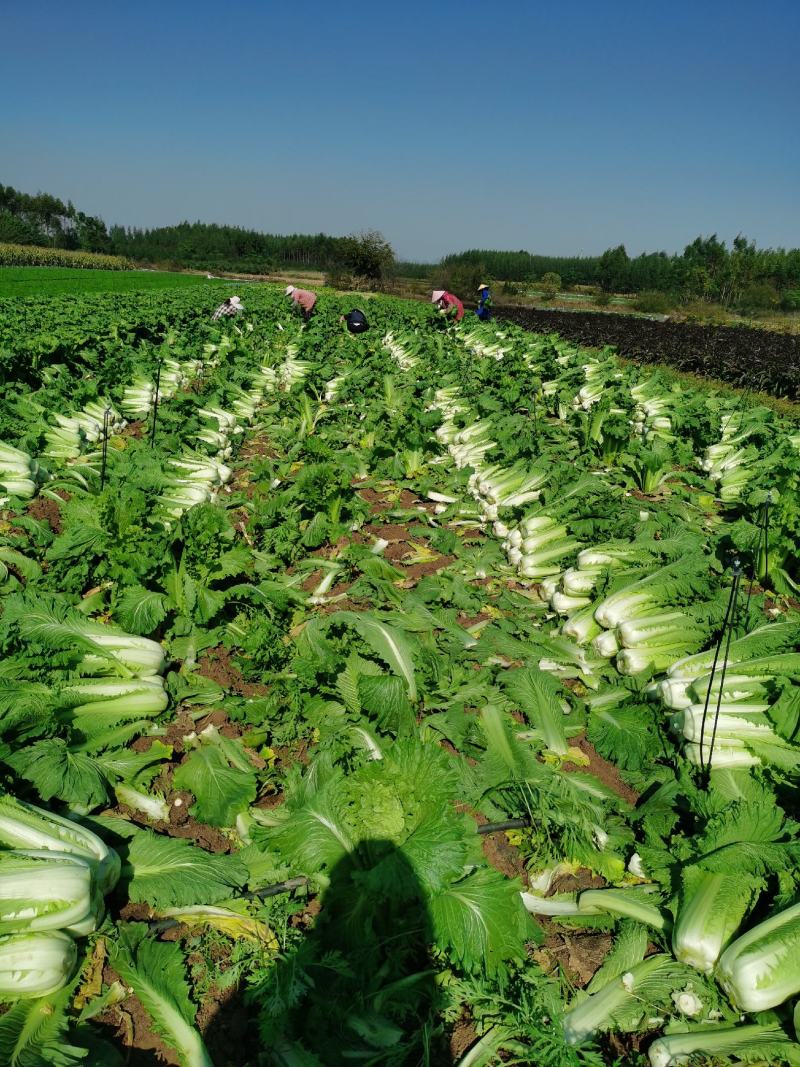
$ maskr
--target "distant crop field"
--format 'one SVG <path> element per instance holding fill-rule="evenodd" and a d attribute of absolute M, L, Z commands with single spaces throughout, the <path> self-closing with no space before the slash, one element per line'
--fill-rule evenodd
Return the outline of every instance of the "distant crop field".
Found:
<path fill-rule="evenodd" d="M 204 285 L 230 288 L 237 283 L 220 279 L 209 280 L 199 275 L 182 274 L 175 272 L 98 270 L 57 267 L 0 267 L 0 298 L 51 296 L 56 294 L 149 291 L 180 287 Z"/>

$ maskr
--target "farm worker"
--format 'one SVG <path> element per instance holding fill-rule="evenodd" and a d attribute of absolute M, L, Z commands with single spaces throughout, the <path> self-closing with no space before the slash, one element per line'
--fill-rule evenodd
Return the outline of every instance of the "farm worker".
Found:
<path fill-rule="evenodd" d="M 232 316 L 238 314 L 244 310 L 239 297 L 235 296 L 226 299 L 215 311 L 211 320 L 217 320 L 224 316 Z"/>
<path fill-rule="evenodd" d="M 478 318 L 484 321 L 489 321 L 492 316 L 491 304 L 492 305 L 491 291 L 486 283 L 481 283 L 478 288 L 479 300 L 479 304 L 476 313 Z"/>
<path fill-rule="evenodd" d="M 359 334 L 367 331 L 369 327 L 367 319 L 362 309 L 354 308 L 346 315 L 342 317 L 346 325 L 348 331 L 352 334 Z"/>
<path fill-rule="evenodd" d="M 308 319 L 313 311 L 317 298 L 316 294 L 310 291 L 297 288 L 289 284 L 285 290 L 285 295 L 289 296 L 297 307 L 301 309 L 305 318 Z"/>
<path fill-rule="evenodd" d="M 464 314 L 464 308 L 462 302 L 452 294 L 446 291 L 439 290 L 432 293 L 432 302 L 436 305 L 439 310 L 457 322 L 463 318 Z"/>

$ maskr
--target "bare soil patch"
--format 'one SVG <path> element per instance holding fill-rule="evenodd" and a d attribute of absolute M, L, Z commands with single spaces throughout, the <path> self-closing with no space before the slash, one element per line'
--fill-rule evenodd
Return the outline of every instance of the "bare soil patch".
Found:
<path fill-rule="evenodd" d="M 544 945 L 533 953 L 534 957 L 547 973 L 551 973 L 559 967 L 577 987 L 583 988 L 590 982 L 613 946 L 613 937 L 609 934 L 590 931 L 564 931 L 551 928 L 547 934 Z"/>
<path fill-rule="evenodd" d="M 59 505 L 53 500 L 47 497 L 40 496 L 36 498 L 27 505 L 27 514 L 33 519 L 47 523 L 54 534 L 60 534 L 63 526 Z"/>
<path fill-rule="evenodd" d="M 197 669 L 199 673 L 220 685 L 227 692 L 247 697 L 265 696 L 270 691 L 269 686 L 259 683 L 248 682 L 234 663 L 232 653 L 223 646 L 216 646 L 205 651 L 199 659 Z"/>
<path fill-rule="evenodd" d="M 467 1009 L 463 1007 L 461 1016 L 454 1025 L 449 1038 L 449 1049 L 453 1064 L 457 1063 L 474 1043 L 478 1040 L 478 1035 Z"/>
<path fill-rule="evenodd" d="M 639 798 L 639 794 L 622 780 L 620 773 L 616 766 L 602 757 L 583 735 L 570 741 L 571 745 L 577 748 L 585 754 L 589 761 L 588 767 L 578 766 L 568 762 L 563 765 L 565 770 L 578 771 L 588 771 L 629 804 L 635 805 Z"/>

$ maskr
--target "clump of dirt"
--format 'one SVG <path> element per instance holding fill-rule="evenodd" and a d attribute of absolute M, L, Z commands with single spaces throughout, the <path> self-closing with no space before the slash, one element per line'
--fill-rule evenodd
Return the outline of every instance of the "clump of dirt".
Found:
<path fill-rule="evenodd" d="M 574 771 L 587 771 L 593 775 L 629 804 L 635 805 L 639 798 L 639 793 L 625 783 L 622 779 L 619 771 L 615 765 L 602 757 L 583 735 L 570 741 L 572 746 L 577 748 L 586 755 L 589 761 L 588 767 L 579 766 L 568 762 L 563 765 L 565 770 Z"/>
<path fill-rule="evenodd" d="M 191 816 L 189 810 L 194 801 L 193 795 L 186 791 L 174 791 L 166 798 L 169 805 L 169 824 L 159 823 L 152 824 L 155 830 L 163 829 L 170 837 L 188 840 L 209 852 L 220 854 L 231 852 L 231 843 L 220 830 L 198 821 Z"/>
<path fill-rule="evenodd" d="M 257 1028 L 257 1022 L 251 1016 L 236 985 L 232 985 L 221 989 L 213 988 L 209 996 L 205 998 L 197 1013 L 197 1024 L 206 1044 L 210 1056 L 215 1067 L 244 1067 L 256 1061 L 257 1050 L 254 1046 L 254 1032 Z"/>
<path fill-rule="evenodd" d="M 564 893 L 581 892 L 588 889 L 598 889 L 606 887 L 606 882 L 601 876 L 594 874 L 586 868 L 579 868 L 577 871 L 558 875 L 553 881 L 546 895 L 549 896 Z"/>
<path fill-rule="evenodd" d="M 323 570 L 315 570 L 309 574 L 307 578 L 303 582 L 300 587 L 302 591 L 311 594 L 322 579 L 323 575 Z"/>
<path fill-rule="evenodd" d="M 58 504 L 50 498 L 41 496 L 30 502 L 27 506 L 27 514 L 33 519 L 47 523 L 54 534 L 60 534 L 63 527 L 61 512 Z"/>
<path fill-rule="evenodd" d="M 479 1039 L 471 1018 L 467 1009 L 462 1007 L 462 1015 L 453 1026 L 449 1040 L 450 1055 L 453 1063 L 458 1063 L 471 1046 Z"/>
<path fill-rule="evenodd" d="M 492 617 L 489 613 L 480 612 L 475 615 L 460 614 L 457 618 L 458 625 L 465 629 L 469 628 L 483 622 L 491 621 Z"/>
<path fill-rule="evenodd" d="M 384 494 L 379 493 L 371 487 L 366 487 L 358 490 L 358 494 L 369 506 L 370 514 L 379 514 L 392 508 L 392 503 L 388 500 Z"/>
<path fill-rule="evenodd" d="M 350 611 L 363 612 L 369 610 L 370 605 L 363 603 L 354 601 L 348 598 L 342 600 L 333 602 L 328 602 L 319 606 L 319 610 L 324 614 L 331 614 L 338 611 Z"/>
<path fill-rule="evenodd" d="M 323 909 L 319 898 L 315 896 L 310 898 L 303 910 L 293 915 L 290 920 L 290 925 L 297 929 L 306 929 L 313 926 L 315 919 Z"/>
<path fill-rule="evenodd" d="M 153 916 L 152 910 L 149 904 L 145 903 L 134 903 L 128 902 L 120 909 L 119 916 L 120 920 L 124 922 L 147 922 L 151 920 Z"/>
<path fill-rule="evenodd" d="M 229 738 L 239 738 L 243 734 L 239 724 L 230 721 L 227 712 L 222 709 L 215 709 L 196 723 L 195 729 L 198 733 L 210 725 L 214 726 L 222 736 Z M 258 757 L 253 753 L 254 764 L 258 764 Z"/>
<path fill-rule="evenodd" d="M 306 739 L 301 739 L 288 746 L 273 746 L 272 749 L 275 755 L 275 766 L 281 769 L 289 769 L 298 762 L 306 766 L 310 762 L 309 752 L 310 742 Z"/>
<path fill-rule="evenodd" d="M 393 563 L 400 562 L 413 551 L 405 540 L 396 540 L 387 545 L 382 554 L 383 558 Z"/>
<path fill-rule="evenodd" d="M 600 967 L 613 946 L 613 937 L 609 934 L 590 931 L 566 931 L 550 927 L 543 946 L 533 951 L 533 957 L 548 974 L 560 967 L 577 987 L 584 988 L 591 980 Z M 549 924 L 541 923 L 546 928 Z"/>
<path fill-rule="evenodd" d="M 233 662 L 232 652 L 221 645 L 205 651 L 198 661 L 197 672 L 215 682 L 227 692 L 247 697 L 254 697 L 267 695 L 271 687 L 258 683 L 248 682 Z"/>
<path fill-rule="evenodd" d="M 509 878 L 520 878 L 525 886 L 529 884 L 527 871 L 521 854 L 518 848 L 510 844 L 504 832 L 499 831 L 495 833 L 481 835 L 481 841 L 482 849 L 488 863 L 502 874 Z M 488 821 L 479 816 L 479 824 L 483 825 Z"/>
<path fill-rule="evenodd" d="M 373 523 L 363 527 L 363 532 L 384 540 L 391 542 L 400 541 L 407 541 L 412 536 L 428 532 L 422 527 L 417 527 L 415 530 L 403 524 L 395 523 L 387 523 L 383 524 Z"/>
<path fill-rule="evenodd" d="M 409 579 L 415 582 L 426 576 L 432 575 L 449 566 L 455 561 L 455 557 L 451 556 L 441 556 L 436 559 L 421 563 L 404 566 Z"/>
<path fill-rule="evenodd" d="M 166 732 L 163 739 L 165 744 L 171 745 L 175 754 L 182 754 L 184 750 L 183 738 L 196 729 L 195 723 L 188 711 L 181 711 L 166 727 Z M 140 738 L 133 744 L 136 746 L 151 742 L 151 738 Z M 136 751 L 146 751 L 148 748 L 137 748 Z"/>
<path fill-rule="evenodd" d="M 284 794 L 276 792 L 266 794 L 260 797 L 254 802 L 253 806 L 265 810 L 272 810 L 280 806 L 284 800 Z"/>
<path fill-rule="evenodd" d="M 239 458 L 246 461 L 258 457 L 266 457 L 272 459 L 276 458 L 277 454 L 273 446 L 268 437 L 265 433 L 256 433 L 245 440 L 239 453 Z"/>
<path fill-rule="evenodd" d="M 398 501 L 400 507 L 407 508 L 415 508 L 430 513 L 435 513 L 436 503 L 434 502 L 421 499 L 408 489 L 402 489 Z"/>
<path fill-rule="evenodd" d="M 94 1021 L 100 1025 L 114 1031 L 117 1043 L 128 1050 L 125 1057 L 126 1067 L 151 1067 L 155 1064 L 171 1065 L 179 1067 L 180 1060 L 176 1052 L 170 1049 L 154 1031 L 148 1014 L 139 1000 L 133 993 L 122 1001 L 105 1009 Z M 120 978 L 110 965 L 105 965 L 103 972 L 103 984 L 110 985 Z"/>

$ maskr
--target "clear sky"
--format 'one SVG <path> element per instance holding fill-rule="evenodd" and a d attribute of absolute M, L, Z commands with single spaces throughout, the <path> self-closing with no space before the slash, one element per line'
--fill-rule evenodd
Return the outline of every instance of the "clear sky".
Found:
<path fill-rule="evenodd" d="M 715 232 L 729 240 L 739 231 L 765 245 L 800 246 L 800 0 L 591 0 L 510 2 L 293 2 L 180 0 L 0 0 L 0 181 L 31 192 L 44 189 L 111 223 L 150 226 L 197 219 L 237 224 L 277 233 L 381 229 L 402 258 L 431 260 L 468 247 L 522 249 L 551 254 L 594 254 L 623 241 L 630 252 L 680 249 L 698 234 Z"/>

